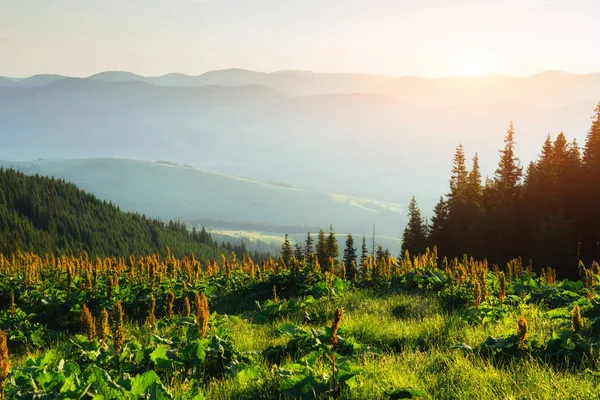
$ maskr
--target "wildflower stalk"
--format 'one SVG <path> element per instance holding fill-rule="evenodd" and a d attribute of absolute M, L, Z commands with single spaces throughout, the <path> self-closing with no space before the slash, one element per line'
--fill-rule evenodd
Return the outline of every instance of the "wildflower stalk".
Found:
<path fill-rule="evenodd" d="M 124 325 L 123 320 L 124 314 L 121 302 L 117 301 L 114 306 L 113 313 L 113 340 L 115 349 L 115 353 L 120 354 L 122 350 L 124 343 L 125 336 L 124 331 Z"/>
<path fill-rule="evenodd" d="M 4 331 L 0 330 L 0 400 L 4 400 L 4 393 L 7 379 L 10 371 L 10 360 L 8 354 L 7 335 Z"/>
<path fill-rule="evenodd" d="M 83 305 L 80 312 L 80 320 L 82 324 L 87 335 L 89 341 L 93 341 L 95 336 L 95 322 L 90 310 L 85 303 Z"/>

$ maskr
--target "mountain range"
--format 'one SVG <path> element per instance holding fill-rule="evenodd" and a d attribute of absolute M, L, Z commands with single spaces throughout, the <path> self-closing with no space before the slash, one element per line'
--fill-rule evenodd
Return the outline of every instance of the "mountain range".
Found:
<path fill-rule="evenodd" d="M 244 179 L 322 193 L 337 193 L 396 204 L 407 204 L 412 194 L 416 195 L 425 215 L 430 215 L 434 204 L 447 187 L 455 147 L 462 142 L 469 158 L 478 151 L 484 175 L 492 175 L 498 162 L 498 153 L 510 121 L 515 123 L 518 155 L 524 165 L 535 158 L 547 134 L 554 135 L 561 131 L 583 142 L 595 104 L 600 98 L 600 74 L 576 75 L 551 71 L 528 77 L 484 76 L 479 77 L 430 79 L 414 77 L 395 78 L 363 74 L 323 74 L 304 71 L 284 71 L 269 73 L 233 69 L 209 72 L 196 76 L 170 74 L 157 77 L 145 77 L 127 72 L 104 72 L 83 79 L 57 75 L 37 75 L 26 79 L 0 78 L 0 160 L 25 161 L 39 158 L 60 160 L 110 157 L 151 161 L 166 160 Z"/>
<path fill-rule="evenodd" d="M 144 76 L 124 71 L 106 71 L 84 78 L 106 82 L 143 82 L 160 86 L 172 86 L 195 87 L 216 85 L 221 86 L 261 85 L 271 88 L 287 96 L 296 97 L 338 93 L 336 94 L 369 93 L 390 96 L 407 103 L 422 107 L 452 106 L 474 104 L 482 102 L 507 102 L 512 101 L 543 106 L 554 106 L 583 101 L 596 101 L 600 90 L 600 73 L 582 75 L 565 73 L 560 71 L 547 71 L 525 77 L 514 77 L 498 74 L 490 74 L 472 77 L 459 77 L 425 78 L 412 76 L 392 77 L 368 74 L 334 73 L 316 73 L 309 71 L 288 70 L 268 73 L 239 69 L 228 69 L 211 71 L 195 76 L 178 73 L 172 73 L 159 76 Z M 20 79 L 4 77 L 0 77 L 0 87 L 36 87 L 70 78 L 66 76 L 54 74 L 42 74 Z"/>

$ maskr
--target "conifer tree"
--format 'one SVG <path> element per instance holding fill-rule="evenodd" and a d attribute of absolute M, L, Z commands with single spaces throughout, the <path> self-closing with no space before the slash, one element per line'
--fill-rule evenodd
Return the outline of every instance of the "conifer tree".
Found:
<path fill-rule="evenodd" d="M 313 246 L 314 246 L 312 237 L 311 236 L 310 232 L 307 232 L 307 237 L 305 241 L 304 254 L 304 255 L 309 261 L 311 259 L 313 254 L 314 254 Z"/>
<path fill-rule="evenodd" d="M 515 151 L 514 126 L 511 120 L 504 142 L 505 146 L 500 152 L 501 155 L 498 167 L 496 171 L 496 181 L 501 194 L 510 197 L 514 197 L 519 187 L 522 176 L 522 168 L 519 160 L 516 156 Z"/>
<path fill-rule="evenodd" d="M 580 218 L 580 229 L 582 233 L 581 254 L 581 258 L 588 263 L 594 260 L 600 259 L 600 185 L 597 183 L 600 182 L 600 102 L 594 110 L 594 115 L 592 119 L 592 124 L 587 134 L 583 151 L 582 164 L 583 168 L 582 175 L 582 193 L 585 193 L 584 211 Z"/>
<path fill-rule="evenodd" d="M 281 256 L 285 264 L 288 265 L 293 254 L 292 248 L 288 237 L 288 234 L 285 234 L 284 242 L 283 243 L 281 249 Z"/>
<path fill-rule="evenodd" d="M 297 243 L 296 243 L 294 247 L 294 256 L 298 261 L 302 261 L 304 254 L 302 247 Z"/>
<path fill-rule="evenodd" d="M 368 250 L 366 242 L 366 237 L 367 236 L 363 235 L 362 240 L 361 252 L 360 261 L 360 266 L 362 267 L 368 255 Z"/>
<path fill-rule="evenodd" d="M 352 262 L 356 263 L 356 259 L 357 255 L 356 253 L 356 249 L 354 246 L 354 242 L 352 234 L 348 234 L 346 241 L 343 258 L 344 262 L 347 267 L 347 268 L 351 268 Z M 349 275 L 352 276 L 352 274 Z"/>
<path fill-rule="evenodd" d="M 440 254 L 446 254 L 445 251 L 447 247 L 449 239 L 448 234 L 448 219 L 449 215 L 448 204 L 441 196 L 434 209 L 432 218 L 431 219 L 431 225 L 427 242 L 430 248 L 436 246 Z M 402 251 L 401 256 L 405 253 Z M 403 257 L 399 257 L 400 260 Z"/>
<path fill-rule="evenodd" d="M 403 232 L 402 254 L 407 250 L 408 250 L 410 254 L 415 255 L 422 254 L 425 250 L 427 246 L 427 228 L 416 201 L 415 195 L 413 196 L 409 205 L 408 210 L 409 221 Z"/>
<path fill-rule="evenodd" d="M 479 158 L 476 152 L 472 160 L 473 164 L 471 171 L 468 173 L 467 182 L 467 188 L 466 190 L 467 200 L 475 204 L 479 207 L 481 206 L 481 198 L 483 189 L 479 163 Z"/>
<path fill-rule="evenodd" d="M 339 256 L 339 248 L 336 237 L 333 230 L 333 227 L 330 223 L 330 229 L 326 244 L 327 258 L 332 258 L 334 261 L 337 266 L 338 261 L 337 260 Z"/>
<path fill-rule="evenodd" d="M 448 198 L 452 201 L 459 200 L 463 197 L 469 181 L 468 176 L 468 172 L 466 167 L 464 149 L 462 144 L 459 144 L 456 149 L 453 162 L 452 175 L 450 181 L 450 191 Z"/>
<path fill-rule="evenodd" d="M 376 252 L 376 260 L 379 262 L 383 260 L 385 256 L 385 252 L 381 244 L 378 244 Z"/>
<path fill-rule="evenodd" d="M 325 233 L 323 229 L 321 229 L 318 234 L 318 237 L 316 245 L 316 253 L 315 251 L 316 256 L 321 268 L 326 268 L 328 264 L 329 258 L 327 246 L 327 240 L 325 236 Z"/>

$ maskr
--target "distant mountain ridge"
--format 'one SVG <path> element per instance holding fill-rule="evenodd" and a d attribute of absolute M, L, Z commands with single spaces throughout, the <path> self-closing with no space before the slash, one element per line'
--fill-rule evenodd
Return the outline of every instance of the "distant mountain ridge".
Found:
<path fill-rule="evenodd" d="M 63 159 L 108 157 L 144 160 L 166 159 L 208 170 L 265 182 L 277 181 L 323 192 L 333 192 L 405 204 L 414 193 L 425 211 L 430 210 L 440 197 L 439 188 L 446 186 L 451 163 L 450 154 L 460 141 L 468 152 L 478 149 L 483 174 L 493 174 L 498 161 L 497 155 L 509 122 L 514 120 L 517 136 L 517 151 L 525 165 L 536 156 L 546 136 L 563 130 L 583 143 L 591 113 L 600 97 L 600 88 L 592 101 L 588 89 L 570 92 L 539 84 L 549 77 L 569 77 L 563 81 L 581 85 L 582 80 L 594 78 L 551 73 L 533 79 L 529 86 L 539 88 L 541 101 L 528 104 L 525 96 L 507 97 L 493 94 L 474 104 L 460 104 L 452 94 L 453 87 L 469 93 L 452 79 L 423 80 L 428 85 L 435 83 L 447 85 L 449 89 L 411 90 L 404 101 L 390 94 L 372 93 L 332 93 L 293 97 L 269 86 L 252 83 L 245 85 L 163 86 L 143 81 L 117 81 L 130 75 L 100 74 L 101 79 L 42 77 L 51 83 L 30 87 L 0 87 L 0 159 L 29 160 L 38 158 Z M 487 94 L 475 86 L 468 90 L 478 95 Z M 568 104 L 549 105 L 555 98 Z M 509 84 L 493 83 L 500 91 Z M 446 93 L 446 97 L 437 95 L 438 91 Z M 301 72 L 299 78 L 311 73 Z"/>
<path fill-rule="evenodd" d="M 556 71 L 546 71 L 526 77 L 512 77 L 500 74 L 493 74 L 471 77 L 422 78 L 413 76 L 393 77 L 368 74 L 336 73 L 316 73 L 309 71 L 286 70 L 268 73 L 233 68 L 221 70 L 210 71 L 194 76 L 178 73 L 172 73 L 159 76 L 144 76 L 125 71 L 107 71 L 95 74 L 83 79 L 122 83 L 132 81 L 143 82 L 159 86 L 181 86 L 185 87 L 218 86 L 235 86 L 258 85 L 267 87 L 291 97 L 337 94 L 367 93 L 390 96 L 407 103 L 421 107 L 435 107 L 513 101 L 535 105 L 550 106 L 563 105 L 581 101 L 595 101 L 600 91 L 600 73 L 582 75 Z M 49 84 L 69 77 L 61 75 L 47 74 L 21 79 L 11 79 L 0 77 L 0 87 L 37 87 Z"/>

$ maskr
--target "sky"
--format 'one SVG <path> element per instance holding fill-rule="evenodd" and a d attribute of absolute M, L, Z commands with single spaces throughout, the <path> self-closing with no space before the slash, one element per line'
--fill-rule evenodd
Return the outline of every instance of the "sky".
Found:
<path fill-rule="evenodd" d="M 597 40 L 600 36 L 600 1 L 592 0 L 26 0 L 0 0 L 0 76 L 24 77 L 45 72 L 74 76 L 86 76 L 106 70 L 125 70 L 144 75 L 158 75 L 175 72 L 197 75 L 207 71 L 228 68 L 241 68 L 267 72 L 290 69 L 324 72 L 359 72 L 395 76 L 414 75 L 428 77 L 498 73 L 516 76 L 524 76 L 547 70 L 559 70 L 575 73 L 600 72 L 600 54 Z"/>

